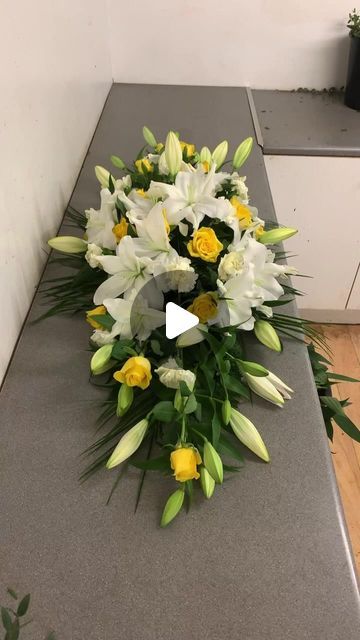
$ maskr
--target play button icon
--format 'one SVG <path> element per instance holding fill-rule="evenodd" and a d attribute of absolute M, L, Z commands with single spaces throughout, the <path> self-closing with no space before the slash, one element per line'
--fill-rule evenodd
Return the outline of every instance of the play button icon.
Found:
<path fill-rule="evenodd" d="M 168 301 L 165 308 L 166 314 L 166 336 L 169 340 L 175 338 L 183 333 L 199 324 L 199 318 L 193 314 L 185 310 L 176 304 Z"/>

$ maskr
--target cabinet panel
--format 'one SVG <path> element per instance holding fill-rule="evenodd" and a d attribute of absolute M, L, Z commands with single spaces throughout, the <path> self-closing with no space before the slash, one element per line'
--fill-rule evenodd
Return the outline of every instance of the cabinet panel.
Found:
<path fill-rule="evenodd" d="M 297 256 L 288 260 L 290 264 L 297 266 L 300 272 L 312 278 L 294 278 L 296 286 L 307 294 L 298 300 L 299 308 L 319 310 L 344 310 L 359 263 L 360 249 L 360 158 L 307 157 L 291 156 L 265 156 L 265 162 L 278 220 L 286 226 L 295 226 L 300 232 L 286 243 L 286 249 Z M 357 295 L 357 307 L 352 308 L 359 308 L 359 298 L 360 284 L 358 284 Z"/>

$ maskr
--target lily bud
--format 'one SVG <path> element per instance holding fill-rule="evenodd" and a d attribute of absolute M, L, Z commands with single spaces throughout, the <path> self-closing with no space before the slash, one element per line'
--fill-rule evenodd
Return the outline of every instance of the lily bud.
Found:
<path fill-rule="evenodd" d="M 105 344 L 97 350 L 94 354 L 91 359 L 90 366 L 91 371 L 93 375 L 99 375 L 109 369 L 107 366 L 111 359 L 112 350 L 113 348 L 113 344 Z"/>
<path fill-rule="evenodd" d="M 286 227 L 279 227 L 281 228 L 276 228 L 266 231 L 259 236 L 258 241 L 263 244 L 271 244 L 269 245 L 277 244 L 284 241 L 289 238 L 296 234 L 298 231 L 297 229 Z"/>
<path fill-rule="evenodd" d="M 198 324 L 198 325 L 186 331 L 179 336 L 176 342 L 176 346 L 181 348 L 188 347 L 201 342 L 205 339 L 205 337 L 202 332 L 207 331 L 206 325 Z"/>
<path fill-rule="evenodd" d="M 259 364 L 254 362 L 239 360 L 242 370 L 246 373 L 248 373 L 253 376 L 268 376 L 269 372 L 266 368 Z"/>
<path fill-rule="evenodd" d="M 165 146 L 165 157 L 167 166 L 171 175 L 174 176 L 179 172 L 181 166 L 182 158 L 182 151 L 180 143 L 178 138 L 174 132 L 170 131 L 167 136 Z"/>
<path fill-rule="evenodd" d="M 240 441 L 256 455 L 266 462 L 270 461 L 270 457 L 265 445 L 259 433 L 253 423 L 245 416 L 233 408 L 230 420 L 230 424 L 235 435 Z"/>
<path fill-rule="evenodd" d="M 274 374 L 270 371 L 267 377 L 267 378 L 275 387 L 282 395 L 285 399 L 291 399 L 291 395 L 289 394 L 293 393 L 293 390 Z"/>
<path fill-rule="evenodd" d="M 104 188 L 108 188 L 109 186 L 110 175 L 111 175 L 109 171 L 104 168 L 104 167 L 98 165 L 96 166 L 95 167 L 95 174 L 103 189 Z"/>
<path fill-rule="evenodd" d="M 113 165 L 119 169 L 124 169 L 126 166 L 123 160 L 119 157 L 115 155 L 111 155 L 110 159 Z M 108 176 L 108 181 L 106 185 L 107 188 L 109 185 L 109 178 Z"/>
<path fill-rule="evenodd" d="M 230 420 L 232 407 L 230 402 L 227 398 L 223 403 L 222 408 L 222 417 L 225 425 L 228 425 Z"/>
<path fill-rule="evenodd" d="M 255 335 L 260 342 L 269 348 L 275 351 L 280 352 L 282 348 L 280 340 L 276 331 L 270 323 L 264 320 L 257 320 L 254 325 L 254 331 Z"/>
<path fill-rule="evenodd" d="M 238 169 L 244 164 L 251 152 L 253 144 L 253 137 L 249 137 L 243 141 L 238 147 L 235 152 L 233 159 L 233 168 Z"/>
<path fill-rule="evenodd" d="M 200 481 L 201 487 L 206 498 L 209 499 L 211 498 L 214 492 L 215 488 L 215 482 L 214 480 L 205 467 L 202 466 L 200 469 Z"/>
<path fill-rule="evenodd" d="M 253 376 L 249 374 L 245 373 L 245 378 L 248 385 L 252 391 L 261 397 L 270 402 L 278 406 L 282 407 L 284 403 L 284 400 L 282 396 L 277 390 L 275 386 L 269 381 L 268 377 Z"/>
<path fill-rule="evenodd" d="M 207 162 L 209 165 L 210 166 L 212 161 L 212 157 L 211 152 L 209 148 L 205 146 L 205 147 L 202 148 L 200 152 L 200 161 L 203 162 Z"/>
<path fill-rule="evenodd" d="M 121 417 L 126 414 L 126 413 L 132 405 L 134 392 L 133 393 L 133 388 L 125 384 L 121 384 L 118 395 L 118 401 L 116 415 L 119 417 Z"/>
<path fill-rule="evenodd" d="M 148 127 L 144 126 L 142 132 L 143 132 L 143 136 L 148 145 L 154 148 L 157 144 L 156 138 L 152 132 Z"/>
<path fill-rule="evenodd" d="M 144 438 L 148 428 L 149 423 L 147 419 L 143 419 L 129 430 L 121 439 L 107 462 L 106 467 L 110 469 L 120 464 L 131 456 L 140 446 Z"/>
<path fill-rule="evenodd" d="M 212 154 L 212 160 L 216 165 L 217 169 L 219 169 L 225 161 L 228 151 L 228 142 L 225 140 L 219 144 L 215 149 Z"/>
<path fill-rule="evenodd" d="M 173 404 L 176 410 L 180 413 L 182 412 L 184 403 L 183 400 L 180 389 L 177 389 L 175 394 Z"/>
<path fill-rule="evenodd" d="M 79 253 L 83 253 L 87 251 L 88 243 L 84 240 L 80 238 L 76 237 L 68 236 L 58 236 L 48 240 L 48 245 L 53 249 L 66 253 L 74 254 Z"/>
<path fill-rule="evenodd" d="M 165 527 L 177 516 L 181 509 L 183 505 L 184 499 L 184 489 L 178 489 L 172 494 L 171 494 L 166 503 L 163 512 L 160 525 L 161 527 Z"/>
<path fill-rule="evenodd" d="M 222 484 L 223 480 L 223 464 L 221 459 L 219 455 L 213 446 L 209 441 L 206 441 L 204 445 L 204 465 L 209 473 L 217 484 Z"/>

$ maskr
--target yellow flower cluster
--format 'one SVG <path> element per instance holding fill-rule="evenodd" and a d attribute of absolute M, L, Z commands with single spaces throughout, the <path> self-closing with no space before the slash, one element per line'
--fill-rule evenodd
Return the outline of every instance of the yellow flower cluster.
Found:
<path fill-rule="evenodd" d="M 201 227 L 196 231 L 195 231 L 191 240 L 187 245 L 188 252 L 193 257 L 199 258 L 207 262 L 215 263 L 216 262 L 220 253 L 223 249 L 223 244 L 218 239 L 213 229 L 209 227 Z"/>
<path fill-rule="evenodd" d="M 114 226 L 112 230 L 116 238 L 117 243 L 119 243 L 123 237 L 127 235 L 128 227 L 128 223 L 124 217 L 122 217 L 119 223 Z"/>
<path fill-rule="evenodd" d="M 174 450 L 170 455 L 171 467 L 173 469 L 176 480 L 180 482 L 185 482 L 194 479 L 198 479 L 200 475 L 196 467 L 202 463 L 201 457 L 197 449 L 190 447 L 181 447 Z"/>
<path fill-rule="evenodd" d="M 203 293 L 196 297 L 192 303 L 187 309 L 191 313 L 198 317 L 200 322 L 204 324 L 210 319 L 214 318 L 217 314 L 217 303 L 216 294 L 209 292 L 211 293 Z"/>
<path fill-rule="evenodd" d="M 142 389 L 146 389 L 150 384 L 152 378 L 151 369 L 151 365 L 148 359 L 142 356 L 133 356 L 128 359 L 121 369 L 113 374 L 114 379 L 121 383 L 125 384 L 130 387 L 139 387 Z"/>

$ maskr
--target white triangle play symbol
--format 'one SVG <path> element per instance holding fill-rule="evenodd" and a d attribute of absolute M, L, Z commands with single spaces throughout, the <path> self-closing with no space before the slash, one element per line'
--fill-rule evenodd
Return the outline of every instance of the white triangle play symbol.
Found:
<path fill-rule="evenodd" d="M 179 306 L 171 302 L 166 304 L 166 336 L 168 339 L 172 339 L 176 337 L 199 324 L 199 318 L 193 314 L 185 310 Z"/>

